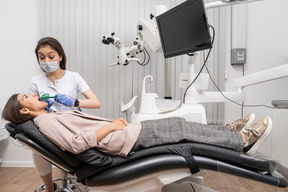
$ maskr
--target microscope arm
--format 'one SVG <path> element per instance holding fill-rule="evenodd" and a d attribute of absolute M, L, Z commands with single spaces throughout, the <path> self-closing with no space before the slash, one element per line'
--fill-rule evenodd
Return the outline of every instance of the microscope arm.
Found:
<path fill-rule="evenodd" d="M 115 37 L 115 33 L 113 31 L 113 33 L 103 36 L 102 43 L 107 45 L 112 44 L 118 49 L 118 62 L 110 64 L 111 66 L 122 65 L 127 65 L 131 62 L 135 61 L 139 61 L 139 60 L 136 56 L 137 53 L 142 51 L 143 47 L 143 42 L 140 40 L 138 40 L 134 41 L 134 45 L 130 47 L 126 47 L 118 37 Z"/>
<path fill-rule="evenodd" d="M 137 58 L 137 54 L 142 52 L 144 48 L 144 42 L 148 45 L 152 52 L 162 51 L 162 47 L 161 44 L 158 30 L 156 24 L 154 24 L 150 21 L 146 20 L 140 20 L 137 26 L 138 31 L 136 40 L 134 40 L 133 44 L 134 45 L 130 47 L 126 47 L 121 41 L 118 37 L 115 37 L 115 33 L 108 34 L 103 37 L 102 42 L 104 44 L 108 44 L 106 45 L 113 44 L 118 50 L 118 61 L 110 65 L 113 65 L 111 66 L 120 65 L 127 65 L 131 62 L 140 60 Z"/>

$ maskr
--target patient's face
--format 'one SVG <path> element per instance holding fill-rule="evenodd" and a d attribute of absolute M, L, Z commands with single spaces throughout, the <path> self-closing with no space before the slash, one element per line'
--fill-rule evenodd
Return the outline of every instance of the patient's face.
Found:
<path fill-rule="evenodd" d="M 24 107 L 22 108 L 27 108 L 32 111 L 39 111 L 45 109 L 46 106 L 47 108 L 48 103 L 44 101 L 40 101 L 40 98 L 34 94 L 34 95 L 23 94 L 19 94 L 17 98 L 17 99 L 21 104 Z"/>

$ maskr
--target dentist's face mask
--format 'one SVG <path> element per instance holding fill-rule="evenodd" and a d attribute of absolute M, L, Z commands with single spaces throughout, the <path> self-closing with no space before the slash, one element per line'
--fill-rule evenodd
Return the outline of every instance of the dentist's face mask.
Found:
<path fill-rule="evenodd" d="M 40 65 L 43 70 L 47 72 L 53 72 L 57 70 L 59 66 L 58 63 L 58 61 L 54 61 L 50 62 L 40 62 Z"/>

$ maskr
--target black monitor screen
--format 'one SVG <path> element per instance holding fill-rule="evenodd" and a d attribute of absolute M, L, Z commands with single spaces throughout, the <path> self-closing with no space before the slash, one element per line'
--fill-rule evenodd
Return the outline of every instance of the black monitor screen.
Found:
<path fill-rule="evenodd" d="M 194 52 L 203 50 L 208 49 L 212 47 L 211 38 L 209 32 L 203 1 L 201 0 L 188 0 L 181 4 L 156 17 L 159 32 L 162 46 L 165 58 Z"/>

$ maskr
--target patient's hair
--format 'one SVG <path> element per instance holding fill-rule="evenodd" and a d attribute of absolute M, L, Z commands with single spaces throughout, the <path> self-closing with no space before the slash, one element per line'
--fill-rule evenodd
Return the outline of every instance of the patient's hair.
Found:
<path fill-rule="evenodd" d="M 31 115 L 23 114 L 20 113 L 20 109 L 24 108 L 23 107 L 20 103 L 17 98 L 19 94 L 13 94 L 8 100 L 3 110 L 2 114 L 2 118 L 8 121 L 15 123 L 23 123 L 33 118 Z"/>
<path fill-rule="evenodd" d="M 39 60 L 38 53 L 39 49 L 43 47 L 49 46 L 56 51 L 59 55 L 60 56 L 62 56 L 62 60 L 60 62 L 60 68 L 64 70 L 66 70 L 66 62 L 67 60 L 65 52 L 62 46 L 59 41 L 54 38 L 50 37 L 44 37 L 38 41 L 37 47 L 35 48 L 35 52 L 37 59 L 37 60 L 39 64 Z"/>

